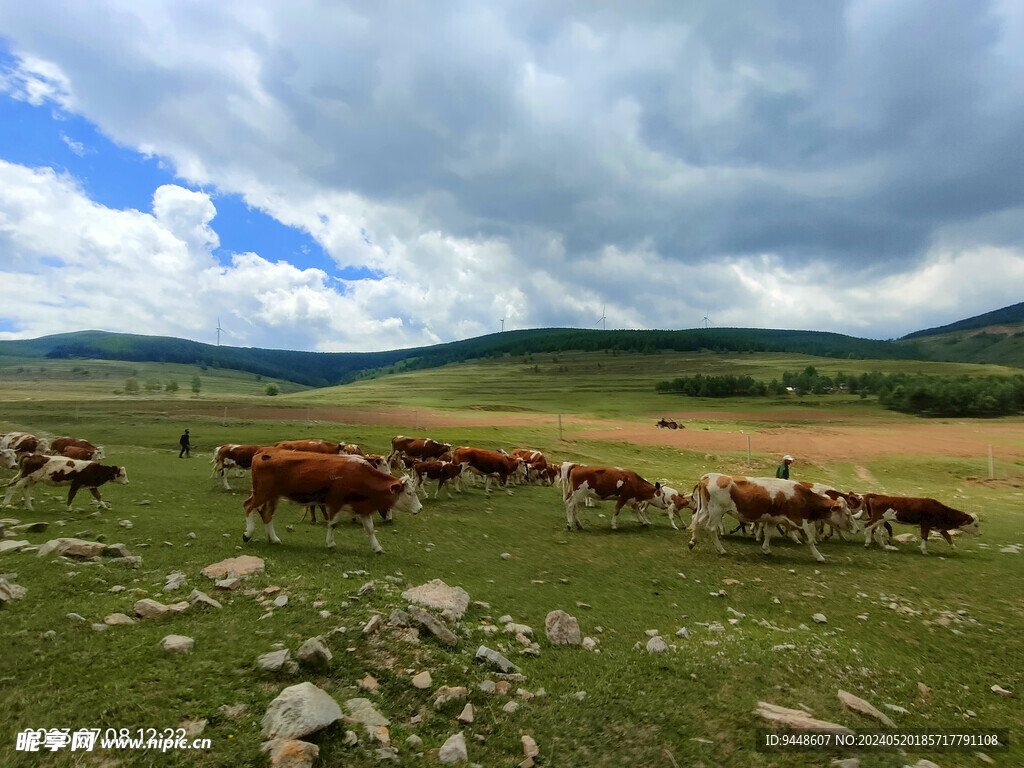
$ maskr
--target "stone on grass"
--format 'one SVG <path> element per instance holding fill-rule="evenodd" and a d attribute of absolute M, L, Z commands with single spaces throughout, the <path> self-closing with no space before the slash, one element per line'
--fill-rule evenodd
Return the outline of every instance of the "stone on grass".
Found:
<path fill-rule="evenodd" d="M 503 711 L 509 714 L 515 713 L 519 707 L 519 703 L 515 701 L 510 701 L 502 707 Z"/>
<path fill-rule="evenodd" d="M 444 644 L 453 647 L 459 645 L 459 637 L 456 635 L 438 619 L 426 610 L 422 608 L 414 608 L 410 613 L 410 618 L 416 623 L 424 628 Z"/>
<path fill-rule="evenodd" d="M 311 768 L 319 755 L 319 747 L 313 743 L 297 740 L 273 739 L 263 744 L 262 750 L 269 754 L 272 768 Z"/>
<path fill-rule="evenodd" d="M 43 521 L 37 521 L 39 522 L 28 523 L 12 526 L 11 530 L 20 533 L 37 533 L 45 531 L 50 523 Z"/>
<path fill-rule="evenodd" d="M 306 666 L 314 668 L 326 668 L 333 657 L 332 653 L 320 637 L 314 637 L 306 640 L 299 648 L 296 653 L 300 663 Z"/>
<path fill-rule="evenodd" d="M 848 758 L 844 759 L 835 759 L 831 761 L 830 765 L 836 768 L 859 768 L 860 762 L 858 758 Z"/>
<path fill-rule="evenodd" d="M 843 706 L 880 721 L 886 726 L 895 729 L 896 725 L 894 721 L 865 700 L 841 689 L 838 692 L 838 696 Z"/>
<path fill-rule="evenodd" d="M 377 679 L 370 674 L 366 674 L 365 677 L 357 681 L 359 686 L 360 687 L 369 692 L 374 693 L 378 692 L 379 688 L 379 683 Z"/>
<path fill-rule="evenodd" d="M 457 717 L 458 720 L 466 724 L 472 723 L 474 719 L 475 711 L 471 703 L 467 703 L 463 709 Z"/>
<path fill-rule="evenodd" d="M 422 739 L 418 736 L 414 734 L 409 736 L 404 742 L 411 748 L 415 750 L 421 749 L 423 745 Z"/>
<path fill-rule="evenodd" d="M 531 758 L 536 757 L 539 753 L 539 748 L 535 740 L 530 735 L 523 735 L 521 738 L 525 758 Z"/>
<path fill-rule="evenodd" d="M 111 626 L 118 625 L 128 625 L 136 623 L 136 620 L 122 613 L 114 613 L 104 617 L 104 623 Z"/>
<path fill-rule="evenodd" d="M 364 635 L 368 636 L 378 631 L 383 626 L 383 620 L 380 614 L 374 614 L 367 622 L 364 626 L 362 631 Z"/>
<path fill-rule="evenodd" d="M 265 570 L 265 561 L 258 557 L 247 555 L 237 556 L 209 565 L 202 569 L 201 574 L 211 579 L 242 578 Z"/>
<path fill-rule="evenodd" d="M 243 717 L 248 711 L 248 705 L 241 703 L 233 705 L 221 705 L 218 710 L 219 714 L 228 719 L 237 720 Z"/>
<path fill-rule="evenodd" d="M 429 671 L 423 671 L 416 675 L 412 679 L 412 685 L 419 689 L 429 689 L 432 683 L 432 678 Z"/>
<path fill-rule="evenodd" d="M 919 695 L 923 698 L 928 698 L 932 692 L 931 688 L 922 682 L 918 682 L 918 689 Z"/>
<path fill-rule="evenodd" d="M 493 650 L 481 645 L 476 651 L 475 658 L 478 661 L 485 662 L 496 667 L 501 671 L 507 673 L 512 672 L 517 673 L 521 672 L 521 668 L 514 664 L 501 654 Z"/>
<path fill-rule="evenodd" d="M 387 727 L 391 722 L 377 710 L 369 699 L 361 698 L 354 698 L 346 701 L 345 706 L 348 713 L 348 719 L 362 724 L 369 737 L 385 744 L 391 743 Z"/>
<path fill-rule="evenodd" d="M 438 759 L 441 763 L 448 764 L 455 764 L 461 762 L 468 762 L 468 757 L 465 739 L 462 733 L 460 732 L 449 737 L 442 746 L 438 753 Z"/>
<path fill-rule="evenodd" d="M 180 653 L 189 653 L 194 645 L 194 640 L 186 636 L 172 634 L 164 637 L 160 642 L 161 648 L 166 651 Z"/>
<path fill-rule="evenodd" d="M 66 618 L 72 621 L 79 622 L 84 622 L 86 621 L 84 617 L 77 613 L 67 613 Z"/>
<path fill-rule="evenodd" d="M 465 687 L 459 686 L 456 687 L 442 686 L 435 692 L 434 699 L 434 708 L 439 709 L 449 702 L 463 699 L 467 697 L 468 691 Z"/>
<path fill-rule="evenodd" d="M 409 601 L 441 612 L 442 617 L 456 621 L 460 621 L 468 607 L 470 600 L 468 593 L 460 587 L 451 587 L 439 579 L 434 579 L 424 584 L 402 592 L 402 598 Z"/>
<path fill-rule="evenodd" d="M 143 618 L 161 618 L 183 612 L 189 608 L 189 603 L 184 601 L 168 605 L 165 605 L 153 599 L 146 598 L 136 602 L 133 609 L 135 613 Z"/>
<path fill-rule="evenodd" d="M 812 616 L 814 622 L 823 624 L 827 623 L 827 619 L 823 613 L 817 613 Z"/>
<path fill-rule="evenodd" d="M 180 571 L 175 571 L 167 575 L 163 589 L 165 592 L 170 591 L 175 591 L 184 585 L 187 577 L 185 573 Z"/>
<path fill-rule="evenodd" d="M 5 540 L 0 542 L 0 554 L 11 552 L 15 552 L 31 545 L 30 541 L 24 540 Z"/>
<path fill-rule="evenodd" d="M 69 557 L 89 558 L 101 555 L 107 546 L 101 542 L 87 540 L 75 538 L 59 538 L 48 541 L 39 548 L 37 556 L 42 557 L 52 554 Z"/>
<path fill-rule="evenodd" d="M 241 583 L 241 579 L 237 577 L 228 577 L 230 578 L 220 579 L 215 581 L 215 588 L 227 591 L 237 588 Z"/>
<path fill-rule="evenodd" d="M 661 653 L 668 650 L 668 646 L 664 640 L 664 639 L 659 636 L 654 636 L 646 643 L 646 650 L 650 653 Z"/>
<path fill-rule="evenodd" d="M 202 592 L 194 588 L 188 597 L 188 602 L 194 606 L 198 603 L 204 605 L 217 609 L 222 609 L 222 604 L 218 601 L 210 597 L 203 592 Z"/>
<path fill-rule="evenodd" d="M 205 729 L 208 724 L 208 719 L 201 719 L 197 720 L 185 719 L 177 726 L 185 731 L 185 736 L 189 738 L 194 738 L 200 735 Z"/>
<path fill-rule="evenodd" d="M 342 718 L 342 712 L 337 702 L 326 692 L 309 682 L 305 682 L 285 688 L 271 703 L 261 722 L 261 736 L 266 739 L 296 739 L 317 732 Z"/>
<path fill-rule="evenodd" d="M 560 609 L 549 612 L 545 620 L 545 630 L 548 640 L 554 645 L 582 645 L 582 636 L 577 619 Z"/>
<path fill-rule="evenodd" d="M 10 582 L 4 578 L 0 578 L 0 604 L 16 600 L 22 599 L 28 590 L 24 587 Z"/>
<path fill-rule="evenodd" d="M 257 657 L 257 665 L 263 670 L 276 673 L 282 671 L 289 673 L 295 673 L 298 669 L 298 665 L 290 657 L 290 651 L 287 649 L 280 649 Z"/>
<path fill-rule="evenodd" d="M 991 686 L 990 690 L 994 693 L 1005 696 L 1011 696 L 1013 695 L 1012 691 L 1005 689 L 997 684 Z"/>
<path fill-rule="evenodd" d="M 103 556 L 114 558 L 123 558 L 130 557 L 131 555 L 125 543 L 115 543 L 113 544 L 107 545 L 103 551 Z"/>
<path fill-rule="evenodd" d="M 588 636 L 583 638 L 582 642 L 582 646 L 584 649 L 592 651 L 596 649 L 597 643 L 596 639 Z"/>
<path fill-rule="evenodd" d="M 786 708 L 767 702 L 759 701 L 755 713 L 768 722 L 773 723 L 800 730 L 818 730 L 853 735 L 854 731 L 842 725 L 815 719 L 805 711 Z"/>

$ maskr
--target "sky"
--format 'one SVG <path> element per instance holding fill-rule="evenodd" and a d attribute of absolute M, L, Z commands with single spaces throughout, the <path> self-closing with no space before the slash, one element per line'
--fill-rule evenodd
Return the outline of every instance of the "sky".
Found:
<path fill-rule="evenodd" d="M 454 2 L 145 2 L 0 2 L 0 339 L 90 329 L 176 336 L 213 343 L 219 319 L 224 344 L 325 351 L 370 351 L 430 344 L 531 327 L 621 328 L 751 327 L 822 330 L 889 339 L 1024 301 L 1024 3 L 1005 1 L 749 0 L 727 14 L 716 1 Z"/>

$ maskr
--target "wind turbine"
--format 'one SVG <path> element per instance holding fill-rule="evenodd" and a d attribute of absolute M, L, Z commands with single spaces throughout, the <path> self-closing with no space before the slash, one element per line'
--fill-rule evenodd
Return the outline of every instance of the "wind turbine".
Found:
<path fill-rule="evenodd" d="M 505 319 L 507 318 L 503 318 L 500 320 L 501 324 L 501 332 L 504 332 L 504 327 Z"/>
<path fill-rule="evenodd" d="M 603 324 L 603 330 L 606 330 L 606 314 L 605 309 L 607 308 L 603 306 L 602 311 L 602 315 L 599 319 L 596 324 Z"/>
<path fill-rule="evenodd" d="M 226 333 L 226 330 L 222 329 L 220 322 L 219 315 L 217 321 L 217 326 L 216 330 L 217 334 L 217 346 L 221 345 L 220 344 L 220 335 L 222 331 Z"/>
<path fill-rule="evenodd" d="M 710 322 L 708 314 L 708 311 L 706 310 L 705 314 L 702 319 L 702 321 L 706 330 L 709 326 Z"/>

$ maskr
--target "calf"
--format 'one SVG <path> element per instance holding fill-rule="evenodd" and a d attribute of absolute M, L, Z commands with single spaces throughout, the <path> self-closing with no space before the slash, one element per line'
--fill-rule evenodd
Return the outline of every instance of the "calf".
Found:
<path fill-rule="evenodd" d="M 334 528 L 339 511 L 345 508 L 360 517 L 374 552 L 384 552 L 375 538 L 372 519 L 373 512 L 384 514 L 392 510 L 417 514 L 422 506 L 408 477 L 400 479 L 376 470 L 363 461 L 345 460 L 351 457 L 320 455 L 267 449 L 254 457 L 252 465 L 252 495 L 243 503 L 247 521 L 243 538 L 247 543 L 252 537 L 255 525 L 255 514 L 259 513 L 271 543 L 280 543 L 273 527 L 272 517 L 280 498 L 287 498 L 303 505 L 322 504 L 327 507 L 327 547 L 335 547 Z"/>
<path fill-rule="evenodd" d="M 23 496 L 26 509 L 32 511 L 31 487 L 37 483 L 58 486 L 70 486 L 67 501 L 68 509 L 70 513 L 73 500 L 79 489 L 87 488 L 101 507 L 109 509 L 110 505 L 101 498 L 98 487 L 108 482 L 128 484 L 126 468 L 101 464 L 93 461 L 83 461 L 60 457 L 55 457 L 39 454 L 26 454 L 19 461 L 19 475 L 9 484 L 10 488 L 3 501 L 3 505 L 8 506 L 14 494 L 19 491 Z"/>
<path fill-rule="evenodd" d="M 931 530 L 937 530 L 952 548 L 956 548 L 948 531 L 957 530 L 969 535 L 980 535 L 978 518 L 976 514 L 969 514 L 952 508 L 932 498 L 900 497 L 869 493 L 862 495 L 869 523 L 865 527 L 865 548 L 870 547 L 871 541 L 879 527 L 891 521 L 920 527 L 921 543 L 920 547 L 922 554 L 927 554 L 927 539 Z"/>
<path fill-rule="evenodd" d="M 462 474 L 462 465 L 454 462 L 426 461 L 414 463 L 411 468 L 416 482 L 417 490 L 423 487 L 425 479 L 436 480 L 438 484 L 433 497 L 438 498 L 438 493 L 447 481 L 454 481 Z M 447 491 L 449 499 L 452 494 Z"/>
<path fill-rule="evenodd" d="M 615 499 L 616 503 L 611 524 L 613 530 L 617 529 L 617 517 L 623 506 L 629 504 L 633 509 L 638 522 L 645 527 L 651 524 L 645 512 L 649 503 L 666 510 L 671 502 L 660 482 L 652 484 L 631 470 L 616 468 L 562 464 L 562 491 L 567 517 L 567 527 L 571 531 L 574 525 L 579 529 L 583 528 L 578 515 L 578 505 L 588 499 L 608 500 Z"/>
<path fill-rule="evenodd" d="M 50 452 L 56 455 L 62 455 L 66 457 L 79 459 L 94 460 L 98 461 L 104 458 L 104 452 L 103 448 L 94 445 L 86 440 L 68 437 L 60 437 L 51 442 L 50 447 Z M 66 450 L 70 448 L 78 449 L 70 453 Z"/>
<path fill-rule="evenodd" d="M 263 446 L 249 445 L 228 444 L 216 447 L 211 460 L 213 467 L 213 476 L 219 478 L 225 490 L 231 490 L 227 480 L 227 471 L 231 469 L 248 470 L 251 466 L 254 455 L 263 450 Z"/>
<path fill-rule="evenodd" d="M 544 453 L 531 449 L 518 448 L 511 451 L 511 456 L 523 460 L 528 467 L 528 478 L 544 485 L 551 485 L 558 474 L 557 468 L 548 465 Z"/>
<path fill-rule="evenodd" d="M 842 502 L 814 492 L 808 484 L 776 478 L 750 478 L 709 473 L 701 477 L 693 492 L 698 500 L 698 508 L 691 525 L 693 532 L 688 546 L 692 549 L 695 545 L 699 529 L 703 527 L 709 530 L 718 554 L 726 554 L 719 538 L 723 515 L 731 514 L 742 523 L 763 523 L 762 552 L 771 555 L 770 542 L 775 526 L 804 530 L 812 554 L 820 563 L 825 560 L 815 546 L 814 523 L 820 519 L 832 519 L 839 525 L 843 525 L 843 517 L 849 515 Z"/>
<path fill-rule="evenodd" d="M 663 494 L 668 500 L 666 508 L 672 528 L 678 530 L 676 523 L 676 516 L 682 521 L 682 510 L 689 509 L 694 513 L 697 508 L 697 502 L 692 494 L 681 494 L 673 488 L 666 486 L 662 486 Z"/>
<path fill-rule="evenodd" d="M 485 492 L 490 493 L 490 480 L 496 476 L 502 486 L 506 486 L 510 477 L 518 477 L 524 480 L 527 476 L 527 465 L 519 458 L 512 457 L 502 452 L 463 446 L 456 449 L 452 452 L 452 463 L 461 464 L 463 473 L 469 469 L 485 478 Z M 506 488 L 508 494 L 512 495 L 511 490 Z"/>

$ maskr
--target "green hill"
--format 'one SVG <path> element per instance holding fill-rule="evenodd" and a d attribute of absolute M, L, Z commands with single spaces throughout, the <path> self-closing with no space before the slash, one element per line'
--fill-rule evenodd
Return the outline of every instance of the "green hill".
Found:
<path fill-rule="evenodd" d="M 942 326 L 918 331 L 905 335 L 901 340 L 909 340 L 942 335 L 958 332 L 976 330 L 995 326 L 1024 325 L 1024 302 L 1006 307 Z"/>

